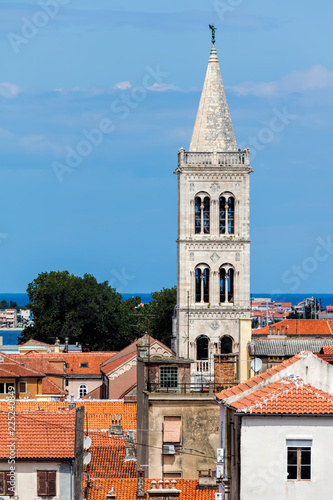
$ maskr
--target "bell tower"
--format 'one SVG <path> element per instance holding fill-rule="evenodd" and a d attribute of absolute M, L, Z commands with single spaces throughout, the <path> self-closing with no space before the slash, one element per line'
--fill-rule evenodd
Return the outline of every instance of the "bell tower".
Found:
<path fill-rule="evenodd" d="M 214 358 L 216 367 L 217 360 L 227 358 L 233 363 L 234 373 L 230 375 L 234 382 L 247 379 L 249 373 L 247 344 L 251 339 L 250 296 L 249 181 L 251 170 L 249 159 L 249 150 L 238 150 L 223 84 L 215 43 L 215 31 L 213 31 L 213 41 L 208 66 L 189 150 L 180 149 L 178 155 L 178 167 L 175 172 L 178 177 L 178 229 L 177 252 L 177 285 L 178 293 L 173 332 L 173 346 L 178 356 L 195 360 L 192 366 L 192 381 L 210 381 L 214 379 Z"/>

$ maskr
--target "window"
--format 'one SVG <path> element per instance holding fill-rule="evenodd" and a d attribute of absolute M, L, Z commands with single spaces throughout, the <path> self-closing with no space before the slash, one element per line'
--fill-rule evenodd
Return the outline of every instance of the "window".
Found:
<path fill-rule="evenodd" d="M 220 303 L 228 302 L 230 303 L 234 302 L 234 269 L 230 264 L 226 264 L 220 267 Z"/>
<path fill-rule="evenodd" d="M 173 366 L 169 367 L 169 366 L 165 367 L 160 367 L 160 387 L 163 388 L 177 388 L 178 384 L 178 368 Z"/>
<path fill-rule="evenodd" d="M 81 384 L 79 387 L 79 398 L 83 397 L 88 393 L 88 389 L 86 385 L 87 384 Z"/>
<path fill-rule="evenodd" d="M 56 496 L 56 471 L 37 470 L 37 496 Z"/>
<path fill-rule="evenodd" d="M 235 217 L 235 200 L 233 196 L 228 196 L 224 195 L 219 198 L 220 225 L 220 234 L 226 234 L 226 233 L 230 235 L 235 233 L 235 223 L 234 225 Z"/>
<path fill-rule="evenodd" d="M 88 363 L 86 362 L 82 363 L 79 364 L 80 368 L 88 368 Z"/>
<path fill-rule="evenodd" d="M 209 268 L 204 265 L 201 265 L 196 268 L 195 273 L 195 300 L 198 304 L 198 302 L 202 302 L 209 303 L 209 288 L 210 272 Z"/>
<path fill-rule="evenodd" d="M 11 489 L 14 487 L 14 484 L 11 484 L 10 472 L 6 471 L 1 471 L 0 474 L 0 495 L 4 495 L 13 496 L 15 492 Z"/>
<path fill-rule="evenodd" d="M 179 416 L 165 416 L 164 418 L 163 433 L 163 443 L 180 443 L 181 441 L 181 417 Z"/>
<path fill-rule="evenodd" d="M 19 392 L 22 393 L 26 393 L 27 391 L 27 383 L 23 381 L 24 382 L 19 382 Z"/>
<path fill-rule="evenodd" d="M 0 394 L 8 394 L 14 392 L 15 394 L 15 384 L 13 383 L 0 383 Z"/>
<path fill-rule="evenodd" d="M 200 336 L 197 340 L 197 360 L 208 360 L 208 352 L 209 342 L 208 337 L 204 336 Z"/>
<path fill-rule="evenodd" d="M 287 440 L 287 480 L 311 480 L 311 450 L 312 440 Z"/>
<path fill-rule="evenodd" d="M 233 342 L 231 337 L 227 336 L 223 336 L 221 340 L 221 354 L 228 354 L 232 353 L 232 346 Z"/>
<path fill-rule="evenodd" d="M 210 234 L 210 198 L 207 196 L 197 196 L 195 199 L 195 234 Z"/>

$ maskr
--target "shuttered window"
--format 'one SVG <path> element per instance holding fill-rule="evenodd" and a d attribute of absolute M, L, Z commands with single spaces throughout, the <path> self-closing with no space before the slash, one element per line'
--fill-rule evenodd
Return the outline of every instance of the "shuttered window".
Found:
<path fill-rule="evenodd" d="M 39 470 L 37 473 L 37 496 L 56 496 L 56 471 L 52 471 Z"/>
<path fill-rule="evenodd" d="M 0 472 L 0 494 L 4 495 L 5 493 L 5 472 Z"/>
<path fill-rule="evenodd" d="M 163 442 L 166 443 L 180 443 L 181 441 L 181 417 L 179 416 L 165 416 L 164 419 L 164 423 Z"/>
<path fill-rule="evenodd" d="M 2 471 L 0 473 L 0 495 L 3 495 L 14 496 L 13 485 L 10 484 L 10 472 Z"/>

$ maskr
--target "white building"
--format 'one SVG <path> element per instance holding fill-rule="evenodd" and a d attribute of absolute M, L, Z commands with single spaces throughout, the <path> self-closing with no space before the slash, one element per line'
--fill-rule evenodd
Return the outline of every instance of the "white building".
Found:
<path fill-rule="evenodd" d="M 248 379 L 247 343 L 251 338 L 250 299 L 250 247 L 249 224 L 249 175 L 252 171 L 249 162 L 249 150 L 238 150 L 220 71 L 216 49 L 213 42 L 206 76 L 189 151 L 180 148 L 178 159 L 178 167 L 175 172 L 178 176 L 178 261 L 177 284 L 178 294 L 173 336 L 173 347 L 178 356 L 197 360 L 193 364 L 192 379 L 196 380 L 211 380 L 214 375 L 214 355 L 234 353 L 237 367 L 233 381 Z"/>
<path fill-rule="evenodd" d="M 333 442 L 333 396 L 333 367 L 316 357 L 312 352 L 298 353 L 292 358 L 236 387 L 223 392 L 217 395 L 217 400 L 221 405 L 221 436 L 220 446 L 224 451 L 223 480 L 220 485 L 220 490 L 223 500 L 287 500 L 310 499 L 318 497 L 329 498 L 331 494 L 331 483 L 330 474 L 333 464 L 331 449 Z"/>

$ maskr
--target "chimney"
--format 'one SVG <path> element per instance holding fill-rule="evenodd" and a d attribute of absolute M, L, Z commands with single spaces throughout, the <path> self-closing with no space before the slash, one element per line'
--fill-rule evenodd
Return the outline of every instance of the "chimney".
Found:
<path fill-rule="evenodd" d="M 141 337 L 137 342 L 137 357 L 141 359 L 148 359 L 149 357 L 149 339 L 145 336 L 143 337 Z"/>
<path fill-rule="evenodd" d="M 66 352 L 67 354 L 68 350 L 69 338 L 67 337 L 65 337 L 65 343 L 64 352 Z"/>
<path fill-rule="evenodd" d="M 54 353 L 59 353 L 60 351 L 60 342 L 58 338 L 56 338 L 54 349 Z"/>
<path fill-rule="evenodd" d="M 123 435 L 123 429 L 121 423 L 121 421 L 122 417 L 113 415 L 112 418 L 112 422 L 110 428 L 110 435 L 119 435 L 117 436 Z"/>
<path fill-rule="evenodd" d="M 137 471 L 137 499 L 145 498 L 145 473 L 143 468 L 141 466 Z"/>
<path fill-rule="evenodd" d="M 71 410 L 76 407 L 76 402 L 74 400 L 74 394 L 71 394 L 70 397 L 70 401 L 68 405 L 69 409 L 70 410 Z"/>
<path fill-rule="evenodd" d="M 127 437 L 126 448 L 125 458 L 125 462 L 132 461 L 136 461 L 135 454 L 135 438 L 134 431 L 128 431 Z"/>
<path fill-rule="evenodd" d="M 171 480 L 171 489 L 169 480 L 158 480 L 158 488 L 156 481 L 152 479 L 150 489 L 147 491 L 148 495 L 148 499 L 161 500 L 166 500 L 179 499 L 180 493 L 182 491 L 176 488 L 176 480 Z"/>

